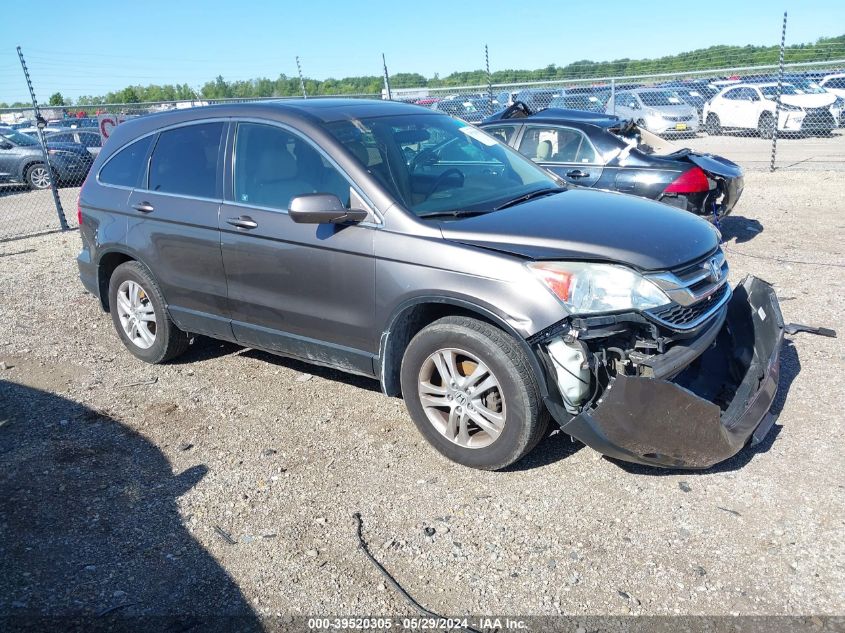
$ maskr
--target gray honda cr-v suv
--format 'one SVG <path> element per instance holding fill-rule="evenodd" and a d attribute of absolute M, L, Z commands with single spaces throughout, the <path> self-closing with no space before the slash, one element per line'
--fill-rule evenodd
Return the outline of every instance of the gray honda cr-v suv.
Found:
<path fill-rule="evenodd" d="M 131 353 L 148 363 L 164 362 L 185 351 L 193 334 L 201 334 L 377 378 L 386 394 L 403 397 L 419 431 L 444 455 L 467 466 L 496 470 L 519 460 L 543 437 L 550 416 L 566 432 L 609 456 L 649 465 L 702 468 L 729 457 L 770 430 L 783 326 L 776 297 L 768 284 L 750 276 L 731 290 L 717 233 L 706 221 L 652 201 L 570 187 L 478 129 L 428 109 L 398 103 L 327 99 L 205 107 L 141 117 L 118 126 L 95 162 L 78 202 L 83 247 L 78 259 L 82 282 L 111 314 L 117 333 Z"/>

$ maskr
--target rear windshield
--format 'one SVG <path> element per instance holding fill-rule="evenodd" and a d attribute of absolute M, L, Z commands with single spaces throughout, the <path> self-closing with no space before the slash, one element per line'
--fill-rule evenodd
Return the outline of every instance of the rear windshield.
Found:
<path fill-rule="evenodd" d="M 640 98 L 645 105 L 653 107 L 666 106 L 673 106 L 682 104 L 682 100 L 674 94 L 668 91 L 656 91 L 652 92 L 644 92 L 638 93 Z"/>

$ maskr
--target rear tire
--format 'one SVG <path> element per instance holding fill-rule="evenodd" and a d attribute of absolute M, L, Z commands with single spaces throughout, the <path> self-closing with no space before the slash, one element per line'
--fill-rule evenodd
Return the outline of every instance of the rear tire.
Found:
<path fill-rule="evenodd" d="M 712 136 L 719 135 L 722 133 L 719 116 L 712 112 L 708 114 L 705 125 L 705 130 L 707 134 Z"/>
<path fill-rule="evenodd" d="M 120 339 L 132 354 L 147 363 L 156 364 L 171 360 L 184 352 L 190 344 L 190 337 L 173 323 L 167 313 L 165 300 L 150 271 L 138 261 L 130 261 L 122 264 L 115 269 L 109 281 L 109 305 L 113 323 Z"/>
<path fill-rule="evenodd" d="M 758 132 L 760 137 L 764 139 L 770 139 L 773 137 L 775 128 L 773 116 L 770 113 L 766 112 L 760 116 L 758 123 Z"/>
<path fill-rule="evenodd" d="M 400 376 L 403 396 L 412 419 L 420 432 L 439 452 L 452 461 L 477 469 L 498 470 L 513 464 L 533 449 L 547 431 L 549 416 L 543 404 L 536 378 L 524 351 L 509 335 L 486 322 L 462 316 L 451 316 L 434 322 L 419 332 L 410 342 L 403 357 Z"/>
<path fill-rule="evenodd" d="M 40 163 L 36 163 L 27 168 L 25 175 L 25 180 L 30 189 L 35 190 L 40 190 L 47 189 L 51 183 L 51 179 L 49 169 L 44 165 Z"/>

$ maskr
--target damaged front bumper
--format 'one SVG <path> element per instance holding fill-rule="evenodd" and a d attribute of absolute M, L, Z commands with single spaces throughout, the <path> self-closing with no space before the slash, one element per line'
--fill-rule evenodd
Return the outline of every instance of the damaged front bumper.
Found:
<path fill-rule="evenodd" d="M 607 456 L 634 463 L 671 468 L 706 468 L 733 456 L 747 444 L 761 442 L 775 421 L 769 410 L 777 392 L 779 373 L 779 355 L 783 334 L 783 322 L 777 298 L 771 285 L 749 275 L 735 290 L 716 327 L 712 324 L 697 340 L 653 363 L 644 374 L 632 375 L 618 373 L 610 378 L 600 397 L 574 417 L 553 398 L 547 398 L 547 407 L 565 432 Z"/>

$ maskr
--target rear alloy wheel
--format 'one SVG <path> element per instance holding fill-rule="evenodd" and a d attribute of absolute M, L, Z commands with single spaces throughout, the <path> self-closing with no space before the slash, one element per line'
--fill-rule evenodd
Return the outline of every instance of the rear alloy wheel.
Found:
<path fill-rule="evenodd" d="M 167 314 L 165 301 L 159 288 L 148 269 L 142 263 L 131 261 L 120 265 L 114 270 L 109 283 L 109 306 L 114 326 L 119 336 L 126 347 L 134 356 L 148 363 L 157 364 L 174 358 L 182 353 L 189 347 L 189 335 L 176 327 Z"/>
<path fill-rule="evenodd" d="M 760 136 L 765 139 L 770 139 L 773 137 L 775 128 L 774 123 L 774 119 L 772 115 L 768 113 L 761 114 L 758 124 L 758 132 Z"/>
<path fill-rule="evenodd" d="M 438 451 L 451 460 L 470 467 L 488 470 L 501 469 L 519 460 L 537 444 L 544 434 L 548 424 L 548 415 L 542 402 L 536 379 L 524 352 L 510 336 L 488 323 L 466 317 L 454 316 L 436 321 L 419 332 L 408 345 L 402 362 L 401 373 L 402 392 L 411 417 L 421 433 Z"/>
<path fill-rule="evenodd" d="M 719 135 L 722 133 L 719 116 L 712 112 L 708 114 L 705 125 L 705 130 L 707 134 L 712 136 Z"/>
<path fill-rule="evenodd" d="M 42 164 L 36 164 L 30 166 L 27 170 L 25 176 L 26 182 L 29 187 L 34 190 L 42 190 L 48 188 L 51 183 L 50 173 L 47 167 Z"/>

